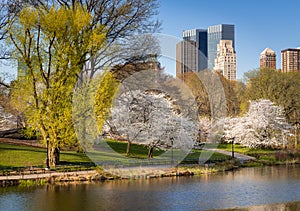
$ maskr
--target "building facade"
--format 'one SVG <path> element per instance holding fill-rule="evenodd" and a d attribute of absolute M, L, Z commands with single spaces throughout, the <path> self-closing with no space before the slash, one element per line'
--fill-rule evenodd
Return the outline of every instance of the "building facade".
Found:
<path fill-rule="evenodd" d="M 233 41 L 231 40 L 220 40 L 219 44 L 217 46 L 217 53 L 214 64 L 214 70 L 217 71 L 221 72 L 223 76 L 229 80 L 236 80 L 236 53 L 233 47 Z"/>
<path fill-rule="evenodd" d="M 198 60 L 197 47 L 196 42 L 183 40 L 176 45 L 176 74 L 177 76 L 191 71 L 196 71 L 198 68 Z"/>
<path fill-rule="evenodd" d="M 276 67 L 276 54 L 272 49 L 268 48 L 266 48 L 262 53 L 261 51 L 260 58 L 260 68 L 262 69 L 266 68 L 270 69 L 274 69 L 275 71 Z"/>
<path fill-rule="evenodd" d="M 234 29 L 234 25 L 228 24 L 219 24 L 221 25 L 217 25 L 208 27 L 207 39 L 208 41 L 208 69 L 212 70 L 214 67 L 215 59 L 217 55 L 217 46 L 220 42 L 220 40 L 231 40 L 233 48 L 235 48 L 235 43 L 234 34 L 235 30 Z"/>
<path fill-rule="evenodd" d="M 300 72 L 300 48 L 295 48 L 297 49 L 286 49 L 281 51 L 281 60 L 282 64 L 281 71 L 285 73 L 292 72 Z"/>
<path fill-rule="evenodd" d="M 197 54 L 198 58 L 198 66 L 197 71 L 201 71 L 202 70 L 207 69 L 207 52 L 208 54 L 207 47 L 207 30 L 203 29 L 194 29 L 190 30 L 187 30 L 183 31 L 183 40 L 188 40 L 196 42 L 197 50 L 198 50 Z"/>
<path fill-rule="evenodd" d="M 186 72 L 193 71 L 199 71 L 203 70 L 207 68 L 207 30 L 201 29 L 190 29 L 192 30 L 187 30 L 183 31 L 183 41 L 179 42 L 176 46 L 176 74 L 182 74 Z"/>

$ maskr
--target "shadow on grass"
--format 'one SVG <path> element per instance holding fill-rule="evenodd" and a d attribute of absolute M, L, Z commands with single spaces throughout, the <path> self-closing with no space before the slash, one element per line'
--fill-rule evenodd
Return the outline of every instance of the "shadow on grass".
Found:
<path fill-rule="evenodd" d="M 10 166 L 6 166 L 0 165 L 0 171 L 7 170 L 20 170 L 26 168 L 24 167 L 20 167 Z"/>
<path fill-rule="evenodd" d="M 147 145 L 132 143 L 130 149 L 129 158 L 139 158 L 144 159 L 148 158 L 148 153 L 149 149 Z M 126 156 L 126 155 L 127 146 L 128 142 L 111 140 L 110 140 L 106 140 L 106 143 L 117 153 L 121 155 Z M 165 152 L 165 151 L 158 148 L 154 148 L 153 153 L 153 155 L 154 157 L 159 156 Z"/>
<path fill-rule="evenodd" d="M 7 151 L 5 150 L 12 151 L 27 151 L 36 152 L 40 153 L 41 152 L 45 153 L 46 151 L 46 149 L 36 148 L 27 146 L 23 146 L 12 144 L 4 144 L 0 143 L 0 152 L 3 151 Z"/>
<path fill-rule="evenodd" d="M 181 162 L 181 164 L 197 164 L 201 161 L 199 159 L 201 154 L 204 155 L 203 157 L 207 157 L 207 160 L 203 160 L 204 163 L 213 163 L 222 162 L 226 161 L 230 159 L 230 156 L 218 153 L 214 152 L 216 153 L 211 154 L 211 152 L 210 152 L 203 150 L 194 150 L 188 154 Z M 210 155 L 212 156 L 205 156 L 205 153 L 206 154 Z"/>
<path fill-rule="evenodd" d="M 39 168 L 43 169 L 44 167 L 43 165 L 31 166 L 11 166 L 7 165 L 9 166 L 0 165 L 0 176 L 2 176 L 6 174 L 4 173 L 11 172 L 16 172 L 17 174 L 20 173 L 24 172 L 26 170 L 34 168 Z"/>

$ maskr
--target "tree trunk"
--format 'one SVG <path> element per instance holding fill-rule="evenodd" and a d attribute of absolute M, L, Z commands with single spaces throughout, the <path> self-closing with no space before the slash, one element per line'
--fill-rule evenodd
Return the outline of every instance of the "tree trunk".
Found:
<path fill-rule="evenodd" d="M 126 152 L 127 157 L 130 153 L 131 143 L 131 142 L 132 141 L 128 141 Z"/>
<path fill-rule="evenodd" d="M 48 155 L 49 165 L 50 167 L 54 167 L 59 164 L 60 158 L 60 152 L 59 148 L 57 148 L 49 147 L 48 150 Z"/>
<path fill-rule="evenodd" d="M 148 154 L 148 158 L 153 158 L 153 151 L 154 147 L 149 147 Z"/>

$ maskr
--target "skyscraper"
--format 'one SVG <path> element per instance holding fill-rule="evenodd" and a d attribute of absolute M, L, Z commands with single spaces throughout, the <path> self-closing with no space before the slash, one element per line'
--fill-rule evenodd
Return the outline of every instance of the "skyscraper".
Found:
<path fill-rule="evenodd" d="M 235 48 L 234 29 L 234 25 L 226 24 L 219 24 L 221 25 L 217 25 L 208 27 L 208 32 L 207 36 L 208 44 L 208 69 L 212 70 L 213 68 L 214 70 L 214 65 L 215 59 L 217 55 L 217 46 L 220 42 L 220 40 L 231 40 L 232 42 L 232 47 Z"/>
<path fill-rule="evenodd" d="M 236 80 L 236 54 L 234 49 L 233 46 L 232 40 L 220 40 L 220 42 L 217 46 L 217 55 L 215 59 L 215 61 L 214 70 L 219 71 L 221 72 L 223 76 L 229 80 Z"/>
<path fill-rule="evenodd" d="M 183 41 L 179 42 L 176 46 L 176 74 L 184 73 L 190 71 L 200 71 L 207 68 L 207 30 L 201 29 L 190 29 L 192 30 L 187 30 L 183 31 Z"/>
<path fill-rule="evenodd" d="M 183 74 L 187 72 L 194 71 L 198 71 L 198 55 L 197 51 L 198 51 L 196 42 L 191 40 L 183 40 L 176 45 L 176 75 L 178 76 Z"/>
<path fill-rule="evenodd" d="M 193 29 L 191 30 L 187 30 L 183 31 L 183 40 L 189 40 L 194 41 L 196 42 L 198 53 L 197 51 L 198 61 L 198 69 L 196 70 L 200 71 L 203 70 L 207 68 L 207 30 L 203 29 Z"/>
<path fill-rule="evenodd" d="M 260 67 L 261 69 L 265 68 L 274 69 L 275 71 L 276 67 L 276 53 L 272 50 L 270 48 L 266 48 L 262 53 L 261 51 L 260 58 Z"/>
<path fill-rule="evenodd" d="M 295 48 L 297 49 L 286 49 L 281 51 L 282 71 L 283 72 L 287 73 L 288 72 L 300 72 L 300 48 Z"/>

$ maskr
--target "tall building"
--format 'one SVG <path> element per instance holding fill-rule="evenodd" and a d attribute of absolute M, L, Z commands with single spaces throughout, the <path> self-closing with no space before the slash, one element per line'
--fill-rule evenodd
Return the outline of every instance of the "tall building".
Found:
<path fill-rule="evenodd" d="M 183 41 L 179 42 L 176 46 L 176 74 L 184 73 L 190 71 L 199 71 L 203 70 L 207 68 L 207 30 L 201 29 L 190 29 L 192 30 L 187 30 L 183 31 Z"/>
<path fill-rule="evenodd" d="M 289 72 L 300 72 L 300 48 L 295 48 L 297 49 L 286 49 L 281 51 L 282 72 L 286 73 Z"/>
<path fill-rule="evenodd" d="M 219 24 L 221 25 L 217 25 L 208 27 L 208 32 L 207 36 L 208 44 L 208 69 L 212 70 L 214 67 L 215 57 L 216 59 L 217 53 L 217 46 L 220 42 L 220 40 L 231 40 L 233 48 L 235 48 L 234 29 L 234 25 L 226 24 Z"/>
<path fill-rule="evenodd" d="M 207 30 L 203 29 L 190 29 L 192 30 L 187 30 L 183 31 L 183 40 L 188 40 L 195 41 L 196 43 L 197 48 L 198 52 L 197 51 L 198 57 L 198 66 L 197 71 L 199 71 L 203 70 L 207 68 Z"/>
<path fill-rule="evenodd" d="M 261 51 L 260 58 L 260 67 L 261 69 L 265 68 L 274 69 L 275 71 L 276 67 L 276 53 L 272 50 L 270 48 L 266 48 L 262 53 Z"/>
<path fill-rule="evenodd" d="M 176 75 L 178 76 L 187 72 L 194 71 L 198 70 L 198 56 L 197 51 L 198 51 L 196 42 L 195 41 L 187 40 L 183 40 L 176 45 Z"/>
<path fill-rule="evenodd" d="M 223 76 L 229 80 L 236 80 L 236 53 L 233 47 L 233 41 L 231 40 L 220 40 L 219 44 L 217 46 L 217 54 L 215 60 L 214 70 L 219 71 L 221 72 Z"/>

